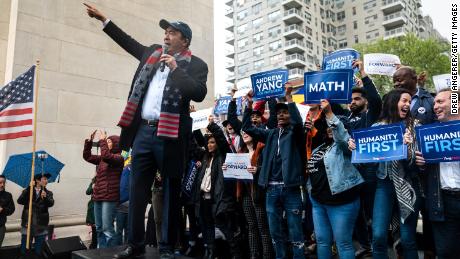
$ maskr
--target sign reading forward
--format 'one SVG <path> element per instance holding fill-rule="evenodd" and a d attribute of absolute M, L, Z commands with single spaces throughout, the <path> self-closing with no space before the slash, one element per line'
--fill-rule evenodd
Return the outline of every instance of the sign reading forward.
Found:
<path fill-rule="evenodd" d="M 235 153 L 227 153 L 225 162 L 227 166 L 227 170 L 224 170 L 224 178 L 239 179 L 249 180 L 253 180 L 253 175 L 246 170 L 250 166 L 249 155 L 246 153 L 239 154 Z"/>

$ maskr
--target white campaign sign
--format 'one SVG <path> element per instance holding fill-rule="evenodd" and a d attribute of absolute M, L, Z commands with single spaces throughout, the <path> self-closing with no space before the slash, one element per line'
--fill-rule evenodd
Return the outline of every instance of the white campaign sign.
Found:
<path fill-rule="evenodd" d="M 234 97 L 236 98 L 246 96 L 248 92 L 252 89 L 252 86 L 250 78 L 249 77 L 241 80 L 236 83 L 238 91 L 236 92 Z"/>
<path fill-rule="evenodd" d="M 433 76 L 433 80 L 436 90 L 436 92 L 438 92 L 442 89 L 451 87 L 451 74 L 441 74 L 443 75 L 439 75 Z"/>
<path fill-rule="evenodd" d="M 364 69 L 367 74 L 383 75 L 392 76 L 396 69 L 396 65 L 401 63 L 399 57 L 395 55 L 390 54 L 376 53 L 371 54 L 364 54 Z"/>
<path fill-rule="evenodd" d="M 250 166 L 249 155 L 248 153 L 243 153 L 239 154 L 235 153 L 227 153 L 225 162 L 227 166 L 227 170 L 224 170 L 224 178 L 240 179 L 249 180 L 253 180 L 253 175 L 246 170 Z"/>
<path fill-rule="evenodd" d="M 307 105 L 297 104 L 296 102 L 297 109 L 298 109 L 300 114 L 302 118 L 302 122 L 305 123 L 306 117 L 310 108 L 311 107 Z"/>
<path fill-rule="evenodd" d="M 211 115 L 213 111 L 213 108 L 207 108 L 209 109 L 205 109 L 190 113 L 191 118 L 193 119 L 193 123 L 192 130 L 202 129 L 207 127 L 209 123 L 208 120 L 209 115 Z"/>

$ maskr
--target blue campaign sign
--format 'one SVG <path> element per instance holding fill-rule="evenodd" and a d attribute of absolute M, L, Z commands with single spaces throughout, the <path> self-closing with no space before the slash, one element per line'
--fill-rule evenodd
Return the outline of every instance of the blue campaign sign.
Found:
<path fill-rule="evenodd" d="M 321 99 L 328 99 L 332 103 L 338 103 L 347 104 L 351 102 L 352 89 L 353 85 L 353 69 L 337 69 L 339 70 L 327 71 L 322 71 L 306 72 L 304 75 L 305 99 L 305 104 L 319 104 Z"/>
<path fill-rule="evenodd" d="M 254 99 L 266 99 L 274 97 L 284 96 L 285 90 L 284 86 L 288 79 L 288 74 L 289 74 L 287 69 L 276 69 L 274 70 L 268 71 L 251 75 L 252 88 L 254 93 Z"/>
<path fill-rule="evenodd" d="M 214 109 L 214 114 L 219 114 L 217 115 L 223 114 L 227 114 L 228 112 L 228 107 L 231 100 L 232 99 L 231 96 L 226 96 L 219 98 L 216 103 Z M 242 113 L 242 97 L 238 97 L 240 98 L 236 98 L 237 110 L 237 115 L 241 115 Z"/>
<path fill-rule="evenodd" d="M 419 126 L 415 128 L 417 136 L 417 141 L 426 163 L 449 162 L 460 161 L 460 120 Z"/>
<path fill-rule="evenodd" d="M 403 136 L 405 132 L 405 127 L 402 123 L 396 124 L 385 125 L 352 131 L 352 137 L 355 141 L 356 145 L 356 149 L 352 153 L 352 163 L 367 163 L 398 160 L 407 158 L 407 145 L 403 144 Z"/>
<path fill-rule="evenodd" d="M 352 61 L 355 59 L 359 59 L 360 55 L 359 52 L 353 49 L 341 49 L 343 50 L 338 50 L 324 57 L 323 60 L 322 69 L 325 70 L 346 69 L 352 69 Z M 359 71 L 358 70 L 357 68 L 355 72 Z"/>

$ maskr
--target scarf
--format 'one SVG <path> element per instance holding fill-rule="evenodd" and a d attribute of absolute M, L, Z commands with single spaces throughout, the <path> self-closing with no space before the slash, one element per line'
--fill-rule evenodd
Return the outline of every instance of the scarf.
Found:
<path fill-rule="evenodd" d="M 153 76 L 153 71 L 163 52 L 163 48 L 159 47 L 149 57 L 140 71 L 134 83 L 132 92 L 128 99 L 128 101 L 118 124 L 122 129 L 130 126 L 138 109 L 140 101 L 146 92 Z M 182 104 L 182 96 L 179 89 L 165 85 L 163 92 L 163 98 L 161 104 L 160 118 L 158 124 L 157 136 L 160 136 L 174 138 L 178 138 L 180 111 Z M 180 53 L 174 54 L 178 67 L 185 68 L 190 62 L 192 54 L 190 50 L 187 49 Z"/>
<path fill-rule="evenodd" d="M 404 169 L 402 167 L 401 161 L 391 161 L 389 171 L 389 178 L 392 180 L 396 194 L 396 196 L 400 213 L 400 220 L 403 224 L 411 213 L 415 211 L 414 207 L 416 200 L 416 193 L 412 185 L 412 181 L 407 177 L 406 177 Z M 417 120 L 409 122 L 408 128 L 413 139 L 412 143 L 408 145 L 408 160 L 410 164 L 415 163 L 415 152 L 417 148 L 416 144 L 415 136 L 416 136 L 414 127 L 417 122 Z M 393 218 L 392 222 L 396 222 L 397 220 Z M 392 227 L 397 228 L 397 225 Z"/>

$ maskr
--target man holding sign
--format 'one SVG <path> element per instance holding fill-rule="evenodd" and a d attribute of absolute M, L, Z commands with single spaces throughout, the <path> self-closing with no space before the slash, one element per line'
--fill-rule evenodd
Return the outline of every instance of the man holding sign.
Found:
<path fill-rule="evenodd" d="M 421 140 L 422 152 L 416 152 L 416 162 L 426 174 L 427 178 L 427 188 L 426 195 L 428 216 L 432 223 L 436 251 L 439 258 L 454 258 L 460 254 L 460 248 L 458 245 L 458 233 L 460 233 L 460 163 L 457 159 L 457 161 L 433 163 L 427 164 L 424 155 L 427 156 L 426 152 L 432 150 L 423 146 L 424 144 Z M 451 113 L 450 107 L 451 101 L 450 97 L 452 92 L 448 89 L 439 91 L 434 100 L 434 111 L 439 121 L 444 123 L 451 122 L 460 122 L 460 115 L 455 115 Z M 460 143 L 458 136 L 449 143 L 453 146 L 454 142 Z M 456 130 L 452 127 L 452 134 Z"/>
<path fill-rule="evenodd" d="M 305 104 L 316 104 L 320 103 L 320 100 L 325 99 L 332 103 L 337 103 L 346 104 L 350 103 L 353 84 L 353 69 L 336 69 L 338 70 L 305 72 L 304 76 L 305 98 Z"/>
<path fill-rule="evenodd" d="M 305 149 L 304 129 L 301 117 L 295 103 L 293 102 L 291 94 L 292 88 L 286 87 L 286 99 L 289 104 L 279 103 L 275 107 L 278 124 L 278 128 L 272 129 L 264 129 L 256 127 L 251 123 L 250 116 L 253 107 L 248 107 L 245 111 L 243 119 L 243 130 L 254 139 L 265 144 L 262 166 L 258 181 L 259 185 L 267 189 L 266 200 L 269 227 L 277 258 L 286 258 L 286 253 L 285 240 L 287 239 L 282 228 L 284 210 L 288 224 L 289 239 L 293 248 L 293 259 L 304 259 L 304 246 L 302 228 L 302 202 L 301 187 L 304 183 L 304 177 L 305 167 L 304 163 Z"/>

